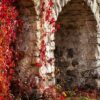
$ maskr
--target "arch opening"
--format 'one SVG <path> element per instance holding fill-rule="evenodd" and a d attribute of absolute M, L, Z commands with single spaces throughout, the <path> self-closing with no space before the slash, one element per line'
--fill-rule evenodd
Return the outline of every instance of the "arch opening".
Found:
<path fill-rule="evenodd" d="M 55 35 L 55 44 L 56 48 L 54 52 L 55 56 L 55 62 L 56 70 L 59 70 L 59 72 L 56 76 L 56 83 L 61 85 L 65 90 L 68 89 L 74 89 L 74 87 L 81 87 L 86 88 L 90 87 L 92 88 L 96 88 L 96 83 L 94 77 L 95 77 L 96 59 L 95 53 L 97 48 L 97 31 L 96 27 L 97 23 L 93 14 L 90 8 L 84 0 L 70 0 L 67 5 L 64 6 L 61 13 L 59 14 L 57 22 L 61 24 L 61 29 L 56 32 Z"/>

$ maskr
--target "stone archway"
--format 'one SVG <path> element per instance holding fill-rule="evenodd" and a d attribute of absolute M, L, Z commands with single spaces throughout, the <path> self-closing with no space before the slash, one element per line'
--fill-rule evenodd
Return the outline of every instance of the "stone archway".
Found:
<path fill-rule="evenodd" d="M 91 7 L 88 7 L 86 2 L 83 0 L 77 0 L 75 1 L 73 0 L 69 2 L 68 3 L 62 10 L 58 17 L 57 22 L 61 24 L 61 30 L 58 30 L 55 34 L 55 43 L 56 47 L 55 52 L 55 60 L 56 58 L 55 65 L 58 71 L 58 69 L 60 69 L 60 73 L 56 76 L 56 80 L 57 84 L 61 84 L 63 88 L 68 89 L 72 89 L 77 86 L 78 87 L 87 85 L 91 84 L 91 87 L 95 87 L 96 85 L 95 79 L 93 79 L 96 65 L 97 62 L 95 61 L 97 60 L 95 54 L 96 54 L 97 46 L 97 29 L 96 27 L 97 23 L 93 13 L 92 12 L 90 8 Z"/>
<path fill-rule="evenodd" d="M 55 48 L 55 43 L 54 39 L 55 41 L 55 37 L 54 35 L 55 33 L 51 31 L 52 30 L 52 26 L 54 30 L 54 27 L 52 25 L 48 25 L 48 21 L 45 21 L 44 26 L 43 24 L 44 31 L 48 33 L 48 32 L 51 33 L 46 35 L 46 39 L 44 39 L 46 46 L 47 49 L 46 54 L 46 58 L 52 59 L 53 57 L 53 61 L 50 63 L 49 63 L 43 67 L 41 69 L 40 67 L 40 72 L 39 72 L 44 79 L 45 77 L 43 76 L 47 76 L 48 71 L 49 72 L 54 74 L 55 71 L 54 58 L 55 60 L 54 56 L 54 52 L 53 52 Z M 99 3 L 98 0 L 82 0 L 82 2 L 86 2 L 85 5 L 88 5 L 90 7 L 92 14 L 93 12 L 94 18 L 96 21 L 97 22 L 95 26 L 97 30 L 97 36 L 96 34 L 97 40 L 96 38 L 97 42 L 97 45 L 96 45 L 98 48 L 96 54 L 96 59 L 99 59 L 100 55 L 100 49 L 99 51 L 100 47 L 99 45 L 100 37 L 99 39 L 100 35 L 100 22 L 99 24 L 100 20 L 99 11 L 100 11 L 99 7 Z M 62 9 L 68 2 L 73 1 L 75 0 L 54 0 L 54 7 L 51 8 L 52 12 L 52 15 L 51 15 L 55 20 L 56 22 L 57 20 L 59 15 L 62 10 Z M 97 60 L 96 63 L 97 66 L 100 66 L 99 60 Z M 44 1 L 47 7 L 49 0 L 45 0 L 46 1 Z M 51 80 L 52 79 L 55 81 L 55 75 L 53 78 L 51 76 Z M 49 87 L 51 85 L 47 85 L 47 84 L 46 80 L 44 83 Z M 96 70 L 98 74 L 99 72 L 98 68 L 97 70 Z M 51 84 L 55 84 L 56 83 L 52 81 L 53 83 Z M 48 66 L 48 69 L 45 68 Z M 51 83 L 49 80 L 48 83 Z M 80 0 L 76 0 L 74 1 L 78 1 Z M 45 15 L 46 14 L 42 15 L 45 16 Z M 49 30 L 50 27 L 51 30 Z M 48 60 L 47 61 L 48 63 Z"/>

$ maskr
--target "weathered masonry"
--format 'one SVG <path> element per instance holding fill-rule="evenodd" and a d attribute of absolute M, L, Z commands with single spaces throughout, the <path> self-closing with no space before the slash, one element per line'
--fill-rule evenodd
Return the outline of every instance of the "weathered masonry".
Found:
<path fill-rule="evenodd" d="M 93 83 L 92 86 L 96 86 L 96 87 L 100 88 L 100 35 L 100 1 L 98 0 L 53 0 L 54 4 L 54 7 L 52 7 L 53 14 L 51 15 L 55 18 L 56 22 L 61 24 L 61 29 L 56 32 L 56 33 L 49 30 L 53 27 L 46 21 L 42 24 L 40 19 L 44 20 L 43 19 L 45 15 L 45 11 L 42 17 L 40 14 L 41 0 L 31 0 L 33 1 L 25 0 L 20 0 L 17 5 L 18 5 L 20 16 L 24 21 L 24 23 L 22 29 L 22 33 L 19 33 L 18 37 L 17 46 L 17 50 L 21 53 L 23 57 L 21 59 L 18 64 L 18 66 L 20 66 L 18 70 L 20 70 L 19 77 L 23 79 L 23 82 L 27 80 L 30 76 L 35 77 L 31 74 L 35 71 L 39 72 L 43 80 L 45 79 L 45 81 L 39 80 L 37 76 L 35 79 L 37 80 L 37 84 L 41 83 L 42 81 L 44 89 L 44 90 L 50 86 L 56 84 L 61 84 L 61 80 L 65 80 L 65 84 L 62 86 L 66 85 L 68 87 L 72 87 L 77 86 Z M 46 66 L 45 64 L 41 67 L 37 69 L 31 69 L 31 64 L 41 61 L 40 55 L 41 53 L 41 36 L 42 38 L 41 23 L 42 25 L 42 29 L 46 32 L 51 33 L 46 35 L 44 39 L 46 51 Z M 57 77 L 55 74 L 56 67 L 60 69 L 60 73 Z M 49 0 L 44 0 L 45 4 L 48 4 Z M 98 76 L 93 79 L 92 81 L 92 78 L 96 75 Z M 52 59 L 53 59 L 51 62 L 47 62 Z M 86 77 L 89 77 L 87 80 L 86 81 Z M 51 76 L 48 75 L 51 73 Z M 87 72 L 89 69 L 89 73 Z M 88 75 L 86 76 L 86 74 L 90 74 Z M 87 81 L 88 83 L 85 82 Z M 98 84 L 96 85 L 93 84 Z"/>

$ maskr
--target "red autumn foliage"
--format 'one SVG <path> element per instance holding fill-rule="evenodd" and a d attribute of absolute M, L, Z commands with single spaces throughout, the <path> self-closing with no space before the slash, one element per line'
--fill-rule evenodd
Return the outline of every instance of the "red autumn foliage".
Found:
<path fill-rule="evenodd" d="M 50 21 L 50 24 L 54 24 L 53 23 L 55 24 L 55 19 L 53 17 Z"/>
<path fill-rule="evenodd" d="M 52 12 L 52 8 L 54 4 L 53 0 L 51 0 L 48 2 L 48 6 L 47 7 L 45 6 L 45 2 L 44 1 L 41 3 L 42 5 L 41 5 L 41 9 L 42 9 L 41 15 L 45 16 L 43 18 L 45 18 L 44 21 L 46 21 L 49 22 L 50 25 L 53 25 L 55 27 L 55 19 L 52 17 L 52 14 L 53 12 Z M 44 39 L 46 37 L 47 34 L 45 33 L 45 36 L 44 36 L 44 33 L 42 34 L 42 40 L 41 40 L 41 50 L 40 50 L 41 52 L 40 52 L 40 58 L 44 65 L 46 63 L 46 43 L 45 42 Z M 43 12 L 45 12 L 45 14 Z M 46 7 L 46 8 L 45 7 Z M 43 23 L 42 23 L 43 24 Z"/>
<path fill-rule="evenodd" d="M 12 43 L 13 40 L 13 43 L 16 38 L 16 27 L 18 26 L 17 21 L 18 12 L 17 12 L 15 7 L 11 5 L 13 4 L 12 3 L 15 1 L 13 0 L 1 0 L 0 9 L 0 70 L 3 70 L 1 71 L 0 72 L 0 100 L 6 100 L 4 99 L 11 100 L 10 92 L 9 88 L 10 84 L 11 79 L 12 81 L 12 76 L 14 72 L 14 69 L 11 68 L 14 67 L 14 62 L 12 58 L 13 56 L 12 50 L 13 51 L 10 47 L 11 42 Z"/>
<path fill-rule="evenodd" d="M 0 100 L 4 100 L 2 95 L 1 97 L 0 95 Z"/>
<path fill-rule="evenodd" d="M 62 28 L 61 27 L 60 24 L 57 24 L 56 27 L 58 29 Z"/>
<path fill-rule="evenodd" d="M 55 3 L 51 0 L 49 2 L 50 7 L 52 7 L 54 4 Z"/>
<path fill-rule="evenodd" d="M 47 22 L 50 18 L 52 12 L 49 8 L 46 13 L 46 17 L 45 18 Z"/>
<path fill-rule="evenodd" d="M 60 97 L 60 100 L 65 100 L 65 98 L 62 94 Z"/>
<path fill-rule="evenodd" d="M 35 66 L 37 67 L 41 67 L 43 65 L 40 63 L 36 63 Z"/>

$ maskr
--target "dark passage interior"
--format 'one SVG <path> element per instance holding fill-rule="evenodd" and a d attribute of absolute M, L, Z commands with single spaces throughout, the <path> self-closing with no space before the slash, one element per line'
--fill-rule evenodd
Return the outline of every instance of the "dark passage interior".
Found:
<path fill-rule="evenodd" d="M 61 27 L 61 29 L 56 32 L 55 35 L 55 45 L 56 43 L 55 55 L 56 61 L 55 59 L 56 71 L 60 72 L 56 75 L 56 80 L 57 84 L 60 84 L 63 88 L 64 89 L 72 89 L 75 87 L 83 87 L 87 86 L 91 87 L 95 87 L 95 81 L 93 76 L 94 74 L 94 67 L 96 67 L 96 60 L 95 56 L 96 46 L 97 41 L 96 36 L 97 32 L 96 31 L 96 21 L 93 14 L 91 10 L 88 6 L 86 2 L 83 1 L 85 0 L 71 0 L 62 10 L 58 18 L 57 23 L 60 23 Z M 93 70 L 90 70 L 91 69 Z"/>

